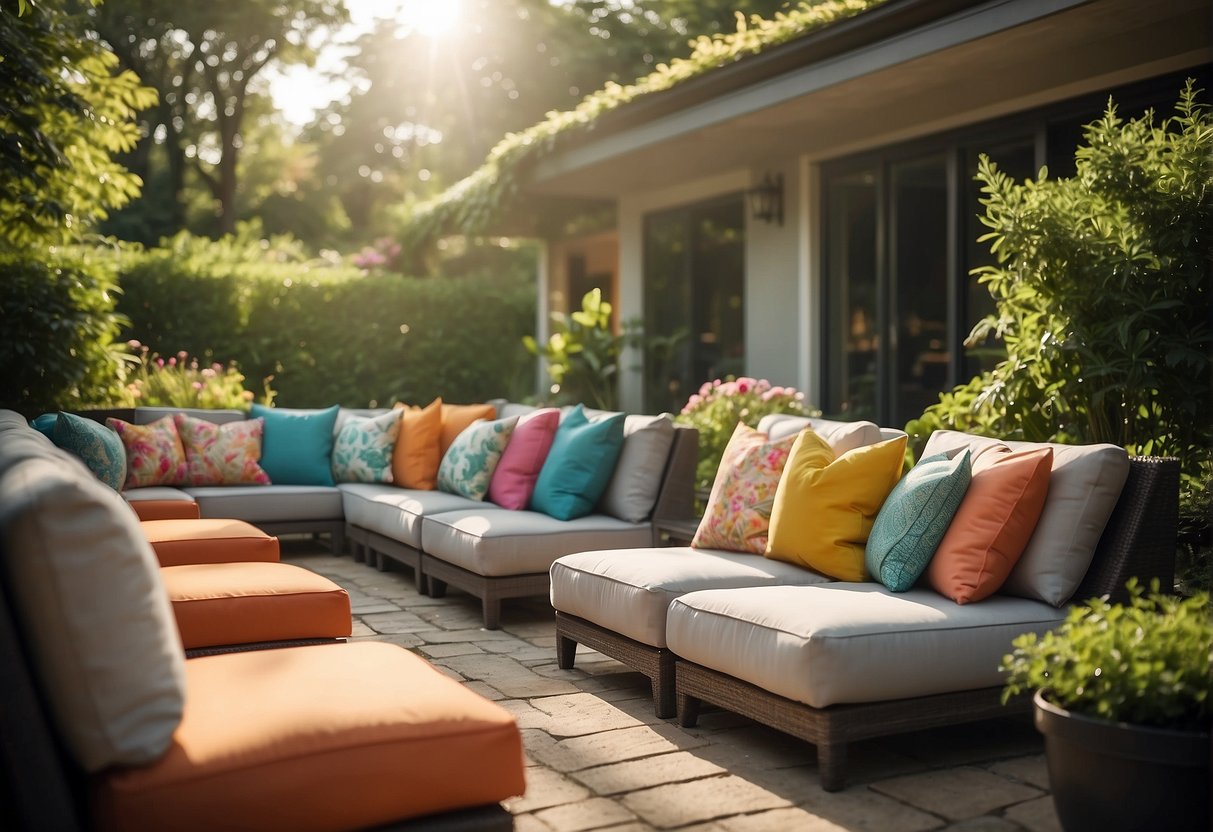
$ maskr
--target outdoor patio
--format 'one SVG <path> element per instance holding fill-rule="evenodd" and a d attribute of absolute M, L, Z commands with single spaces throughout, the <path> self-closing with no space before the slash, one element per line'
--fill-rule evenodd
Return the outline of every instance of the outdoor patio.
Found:
<path fill-rule="evenodd" d="M 527 752 L 527 794 L 508 803 L 518 832 L 663 829 L 724 830 L 867 830 L 891 832 L 944 829 L 989 832 L 1026 829 L 1041 832 L 1060 829 L 1049 793 L 1041 740 L 1027 717 L 991 721 L 856 743 L 850 748 L 851 786 L 839 793 L 827 793 L 819 787 L 813 746 L 731 714 L 706 708 L 694 730 L 653 715 L 648 679 L 597 653 L 581 648 L 574 671 L 561 671 L 556 664 L 552 609 L 540 599 L 506 602 L 500 631 L 481 630 L 479 601 L 454 589 L 442 600 L 421 596 L 408 571 L 379 572 L 348 557 L 337 558 L 309 539 L 284 539 L 283 559 L 329 577 L 349 590 L 354 618 L 353 639 L 389 641 L 419 653 L 444 671 L 517 715 Z"/>

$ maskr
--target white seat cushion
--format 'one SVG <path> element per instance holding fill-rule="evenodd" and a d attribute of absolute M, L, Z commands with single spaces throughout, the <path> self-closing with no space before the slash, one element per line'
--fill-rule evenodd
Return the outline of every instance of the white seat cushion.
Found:
<path fill-rule="evenodd" d="M 428 554 L 483 576 L 503 576 L 539 573 L 547 573 L 556 559 L 574 552 L 608 548 L 630 548 L 651 545 L 652 531 L 650 524 L 634 524 L 597 514 L 564 521 L 537 512 L 482 509 L 450 512 L 424 518 L 422 536 Z"/>
<path fill-rule="evenodd" d="M 830 581 L 828 577 L 804 568 L 754 554 L 682 547 L 666 547 L 623 550 L 588 551 L 561 557 L 551 567 L 551 603 L 556 610 L 580 617 L 620 634 L 653 647 L 666 648 L 666 610 L 673 600 L 686 593 L 709 588 L 730 588 L 786 584 L 803 585 Z"/>
<path fill-rule="evenodd" d="M 392 485 L 360 483 L 343 483 L 338 486 L 341 496 L 346 522 L 385 536 L 417 549 L 422 547 L 422 517 L 446 511 L 466 510 L 471 507 L 480 507 L 490 511 L 500 509 L 492 503 L 480 503 L 463 496 L 434 490 L 403 489 Z"/>
<path fill-rule="evenodd" d="M 997 686 L 1004 680 L 998 666 L 1018 634 L 1051 630 L 1063 620 L 1065 613 L 1039 601 L 997 595 L 975 604 L 959 605 L 925 588 L 896 594 L 875 583 L 835 583 L 821 586 L 781 586 L 694 592 L 673 601 L 668 612 L 667 635 L 670 649 L 683 658 L 749 682 L 781 696 L 819 708 L 835 704 L 881 701 Z"/>
<path fill-rule="evenodd" d="M 271 485 L 267 486 L 224 486 L 190 487 L 182 489 L 197 502 L 201 517 L 238 519 L 255 524 L 264 522 L 342 520 L 342 498 L 336 487 L 305 485 Z"/>

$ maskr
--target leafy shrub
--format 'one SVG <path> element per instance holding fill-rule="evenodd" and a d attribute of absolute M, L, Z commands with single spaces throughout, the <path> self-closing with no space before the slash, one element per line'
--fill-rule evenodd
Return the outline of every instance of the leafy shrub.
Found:
<path fill-rule="evenodd" d="M 123 375 L 124 383 L 120 397 L 111 403 L 117 406 L 171 406 L 176 407 L 248 410 L 256 397 L 253 391 L 245 389 L 245 378 L 234 362 L 226 366 L 218 362 L 201 362 L 183 350 L 165 360 L 135 339 L 127 343 L 134 353 L 127 358 L 134 370 L 128 369 Z M 260 400 L 261 404 L 270 405 L 275 395 L 267 379 L 263 382 L 264 392 Z"/>
<path fill-rule="evenodd" d="M 1063 625 L 1039 638 L 1033 632 L 1014 639 L 1014 652 L 1004 657 L 1002 670 L 1009 671 L 1004 697 L 1041 688 L 1051 702 L 1068 710 L 1109 721 L 1176 729 L 1208 730 L 1213 712 L 1213 619 L 1207 592 L 1184 599 L 1159 594 L 1156 580 L 1147 598 L 1133 579 L 1129 584 L 1131 600 L 1126 606 L 1097 599 L 1072 607 Z"/>
<path fill-rule="evenodd" d="M 1183 465 L 1182 532 L 1189 557 L 1179 565 L 1197 583 L 1209 584 L 1209 483 L 1213 476 L 1213 335 L 1208 234 L 1213 225 L 1213 119 L 1189 81 L 1173 116 L 1155 125 L 1152 112 L 1130 122 L 1121 121 L 1111 103 L 1103 117 L 1085 128 L 1085 146 L 1077 149 L 1075 177 L 1050 180 L 1043 169 L 1038 179 L 1015 184 L 988 159 L 981 160 L 977 177 L 983 186 L 987 236 L 999 263 L 975 271 L 997 301 L 997 313 L 979 324 L 971 337 L 980 340 L 993 331 L 1004 339 L 1008 357 L 992 370 L 947 394 L 905 428 L 917 445 L 935 428 L 944 427 L 1031 441 L 1109 442 L 1125 446 L 1131 454 L 1176 455 Z M 1203 547 L 1203 566 L 1192 552 Z"/>
<path fill-rule="evenodd" d="M 617 389 L 618 363 L 624 345 L 635 336 L 630 330 L 621 335 L 614 334 L 610 325 L 611 303 L 603 301 L 601 290 L 596 288 L 583 295 L 581 309 L 569 315 L 557 312 L 551 315 L 555 330 L 541 347 L 531 335 L 523 338 L 527 352 L 545 359 L 548 373 L 553 382 L 550 400 L 557 404 L 584 403 L 600 409 L 615 410 L 617 405 Z"/>
<path fill-rule="evenodd" d="M 735 379 L 731 376 L 723 381 L 719 379 L 703 384 L 697 394 L 692 395 L 674 421 L 697 429 L 699 433 L 699 457 L 696 470 L 696 487 L 701 490 L 710 489 L 729 440 L 740 421 L 755 428 L 764 415 L 782 413 L 806 416 L 817 416 L 820 412 L 804 404 L 804 394 L 790 387 L 774 386 L 767 380 L 746 377 Z"/>
<path fill-rule="evenodd" d="M 121 368 L 121 348 L 114 345 L 124 319 L 115 312 L 117 286 L 112 271 L 111 258 L 100 252 L 52 249 L 48 255 L 45 248 L 37 259 L 21 254 L 0 255 L 0 366 L 4 367 L 0 387 L 0 406 L 30 416 L 50 410 L 74 410 L 105 403 L 115 394 Z"/>

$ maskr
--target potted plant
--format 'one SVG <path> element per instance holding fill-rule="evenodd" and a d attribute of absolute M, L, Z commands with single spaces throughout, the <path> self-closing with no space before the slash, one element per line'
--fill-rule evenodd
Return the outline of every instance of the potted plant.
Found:
<path fill-rule="evenodd" d="M 1213 621 L 1207 592 L 1183 599 L 1159 594 L 1156 580 L 1148 597 L 1135 580 L 1129 582 L 1130 601 L 1122 606 L 1099 598 L 1072 607 L 1063 625 L 1039 638 L 1029 633 L 1014 640 L 1014 652 L 1004 657 L 1002 669 L 1009 673 L 1003 699 L 1033 689 L 1036 727 L 1045 736 L 1046 760 L 1056 809 L 1064 830 L 1208 830 L 1210 822 L 1210 727 L 1213 699 Z"/>

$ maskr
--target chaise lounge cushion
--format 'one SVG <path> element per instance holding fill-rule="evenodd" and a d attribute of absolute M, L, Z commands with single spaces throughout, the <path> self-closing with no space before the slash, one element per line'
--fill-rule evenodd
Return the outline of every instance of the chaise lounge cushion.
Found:
<path fill-rule="evenodd" d="M 343 519 L 341 494 L 335 487 L 314 485 L 272 485 L 267 487 L 261 486 L 219 486 L 183 489 L 198 503 L 201 516 L 213 518 L 235 517 L 254 524 L 266 522 L 299 522 Z"/>
<path fill-rule="evenodd" d="M 1025 632 L 1043 633 L 1061 623 L 1065 614 L 1046 604 L 1028 599 L 996 596 L 978 604 L 960 606 L 926 588 L 898 594 L 872 583 L 836 583 L 825 586 L 782 586 L 694 592 L 672 602 L 667 621 L 669 647 L 678 656 L 751 683 L 779 695 L 818 708 L 841 703 L 873 702 L 998 686 L 1004 680 L 998 669 L 1012 639 Z"/>
<path fill-rule="evenodd" d="M 640 547 L 652 544 L 652 530 L 648 524 L 633 524 L 598 514 L 562 521 L 537 512 L 482 509 L 447 512 L 424 517 L 421 535 L 426 553 L 442 560 L 483 576 L 507 576 L 534 573 L 547 573 L 557 558 L 575 552 L 599 549 Z"/>
<path fill-rule="evenodd" d="M 223 562 L 163 567 L 161 575 L 172 605 L 183 647 L 187 649 L 308 638 L 345 638 L 351 634 L 351 613 L 348 593 L 329 579 L 295 565 L 273 562 Z"/>
<path fill-rule="evenodd" d="M 385 536 L 416 549 L 422 548 L 422 518 L 427 515 L 478 508 L 482 511 L 492 511 L 500 508 L 491 503 L 481 503 L 460 495 L 430 490 L 402 489 L 391 486 L 351 483 L 338 486 L 347 523 Z"/>
<path fill-rule="evenodd" d="M 140 524 L 143 533 L 151 544 L 161 566 L 168 567 L 189 564 L 247 562 L 278 562 L 280 557 L 279 540 L 244 521 L 218 518 L 176 520 L 172 519 L 144 521 Z"/>
<path fill-rule="evenodd" d="M 680 547 L 578 552 L 561 558 L 551 566 L 551 603 L 556 610 L 583 618 L 607 629 L 653 647 L 666 648 L 666 611 L 673 600 L 687 593 L 707 588 L 727 588 L 773 585 L 806 585 L 830 581 L 826 576 L 798 566 L 768 559 L 756 554 Z"/>
<path fill-rule="evenodd" d="M 114 772 L 96 784 L 95 824 L 102 829 L 171 829 L 183 832 L 233 828 L 307 831 L 374 827 L 396 820 L 500 801 L 524 791 L 522 749 L 514 718 L 501 707 L 476 695 L 405 650 L 388 644 L 365 643 L 216 655 L 186 662 L 187 710 L 166 756 L 153 766 Z"/>

